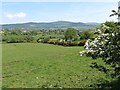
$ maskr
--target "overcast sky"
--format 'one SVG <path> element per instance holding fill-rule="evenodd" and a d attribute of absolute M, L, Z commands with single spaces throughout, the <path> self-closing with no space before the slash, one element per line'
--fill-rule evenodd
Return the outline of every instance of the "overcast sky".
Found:
<path fill-rule="evenodd" d="M 47 22 L 60 21 L 64 21 L 81 22 L 97 22 L 99 23 L 107 21 L 113 21 L 117 20 L 116 17 L 109 17 L 110 13 L 111 15 L 111 10 L 115 9 L 116 11 L 117 9 L 118 3 L 116 2 L 2 2 L 2 22 L 3 24 L 10 23 L 17 23 L 34 22 Z"/>

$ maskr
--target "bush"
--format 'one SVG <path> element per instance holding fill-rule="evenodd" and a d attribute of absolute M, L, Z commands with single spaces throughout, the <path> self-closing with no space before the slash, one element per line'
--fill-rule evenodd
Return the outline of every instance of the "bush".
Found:
<path fill-rule="evenodd" d="M 24 37 L 20 35 L 21 36 L 15 35 L 10 35 L 12 36 L 8 35 L 10 36 L 3 36 L 2 40 L 3 42 L 12 43 L 22 43 L 24 41 Z"/>
<path fill-rule="evenodd" d="M 77 38 L 78 32 L 76 29 L 72 28 L 68 28 L 65 33 L 65 35 L 64 33 L 65 39 L 66 41 L 71 40 L 71 41 Z"/>
<path fill-rule="evenodd" d="M 39 39 L 35 40 L 39 43 L 41 42 L 41 39 Z"/>
<path fill-rule="evenodd" d="M 69 46 L 78 46 L 79 42 L 71 42 L 70 41 Z"/>
<path fill-rule="evenodd" d="M 47 42 L 51 39 L 48 37 L 46 37 L 42 40 L 40 41 L 43 43 L 49 43 Z"/>
<path fill-rule="evenodd" d="M 2 40 L 3 42 L 12 43 L 21 43 L 30 42 L 34 41 L 34 38 L 32 36 L 20 35 L 9 35 L 7 36 L 3 36 Z"/>
<path fill-rule="evenodd" d="M 84 46 L 87 40 L 81 40 L 78 45 L 79 46 Z"/>
<path fill-rule="evenodd" d="M 66 42 L 68 41 L 64 42 L 63 41 L 63 46 L 69 46 L 71 42 Z"/>
<path fill-rule="evenodd" d="M 96 34 L 97 34 L 94 40 L 89 40 L 91 39 L 87 40 L 87 41 L 85 45 L 85 50 L 81 52 L 81 55 L 84 55 L 92 57 L 94 59 L 98 58 L 102 58 L 105 63 L 108 64 L 109 64 L 116 68 L 119 67 L 120 67 L 120 29 L 118 25 L 118 23 L 111 22 L 107 22 L 103 24 L 102 23 L 101 27 L 96 30 Z"/>
<path fill-rule="evenodd" d="M 56 44 L 59 45 L 63 45 L 64 44 L 63 40 L 62 42 L 57 41 Z"/>
<path fill-rule="evenodd" d="M 79 33 L 80 35 L 80 39 L 87 39 L 95 37 L 94 36 L 94 32 L 91 30 L 85 30 Z"/>
<path fill-rule="evenodd" d="M 30 42 L 34 41 L 34 38 L 31 36 L 28 35 L 24 37 L 26 38 L 24 39 L 26 42 Z"/>
<path fill-rule="evenodd" d="M 49 40 L 48 43 L 51 44 L 55 44 L 56 41 L 54 40 Z"/>

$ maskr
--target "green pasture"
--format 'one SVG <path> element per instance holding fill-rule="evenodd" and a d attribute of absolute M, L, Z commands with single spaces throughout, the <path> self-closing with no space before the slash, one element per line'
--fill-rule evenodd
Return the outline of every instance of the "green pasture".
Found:
<path fill-rule="evenodd" d="M 92 58 L 86 57 L 81 57 L 79 54 L 79 52 L 83 50 L 83 47 L 78 46 L 72 47 L 67 47 L 54 45 L 37 43 L 15 43 L 11 44 L 2 44 L 2 76 L 3 82 L 2 84 L 3 88 L 57 88 L 86 88 L 91 87 L 95 84 L 98 83 L 99 79 L 108 79 L 108 77 L 106 77 L 104 73 L 101 72 L 96 69 L 91 68 L 90 66 L 92 62 L 96 61 L 102 64 L 103 64 L 102 60 L 101 59 L 95 60 L 90 59 Z"/>

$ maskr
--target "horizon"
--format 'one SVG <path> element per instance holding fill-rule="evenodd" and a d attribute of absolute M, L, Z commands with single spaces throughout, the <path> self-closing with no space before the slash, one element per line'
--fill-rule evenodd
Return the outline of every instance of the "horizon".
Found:
<path fill-rule="evenodd" d="M 81 22 L 85 23 L 89 22 L 102 23 L 106 21 L 116 21 L 116 17 L 110 17 L 108 16 L 112 13 L 111 10 L 115 9 L 116 11 L 118 3 L 119 2 L 3 2 L 2 5 L 2 23 L 0 24 L 11 24 L 26 23 L 33 22 L 37 23 L 48 22 L 65 21 L 74 22 Z"/>
<path fill-rule="evenodd" d="M 13 24 L 20 24 L 33 23 L 47 23 L 60 22 L 65 22 L 78 23 L 96 23 L 101 24 L 97 22 L 80 22 L 68 21 L 51 21 L 49 22 L 26 22 L 14 23 L 8 23 L 0 24 L 0 25 L 4 25 Z"/>

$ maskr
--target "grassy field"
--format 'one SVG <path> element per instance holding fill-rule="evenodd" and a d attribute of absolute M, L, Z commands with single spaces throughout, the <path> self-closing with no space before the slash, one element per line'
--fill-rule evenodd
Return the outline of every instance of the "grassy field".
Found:
<path fill-rule="evenodd" d="M 3 88 L 9 87 L 10 88 L 34 88 L 39 87 L 39 88 L 43 87 L 43 88 L 47 87 L 52 88 L 56 87 L 61 88 L 59 87 L 68 88 L 85 88 L 90 87 L 91 84 L 95 84 L 99 81 L 96 81 L 101 78 L 106 78 L 105 74 L 95 69 L 90 68 L 90 65 L 92 61 L 95 61 L 90 58 L 86 57 L 80 57 L 79 52 L 83 50 L 83 47 L 66 47 L 54 45 L 45 44 L 35 43 L 26 43 L 22 44 L 4 44 L 2 45 L 2 49 L 3 71 L 2 77 L 3 79 Z M 98 59 L 97 62 L 103 63 L 101 59 Z"/>

